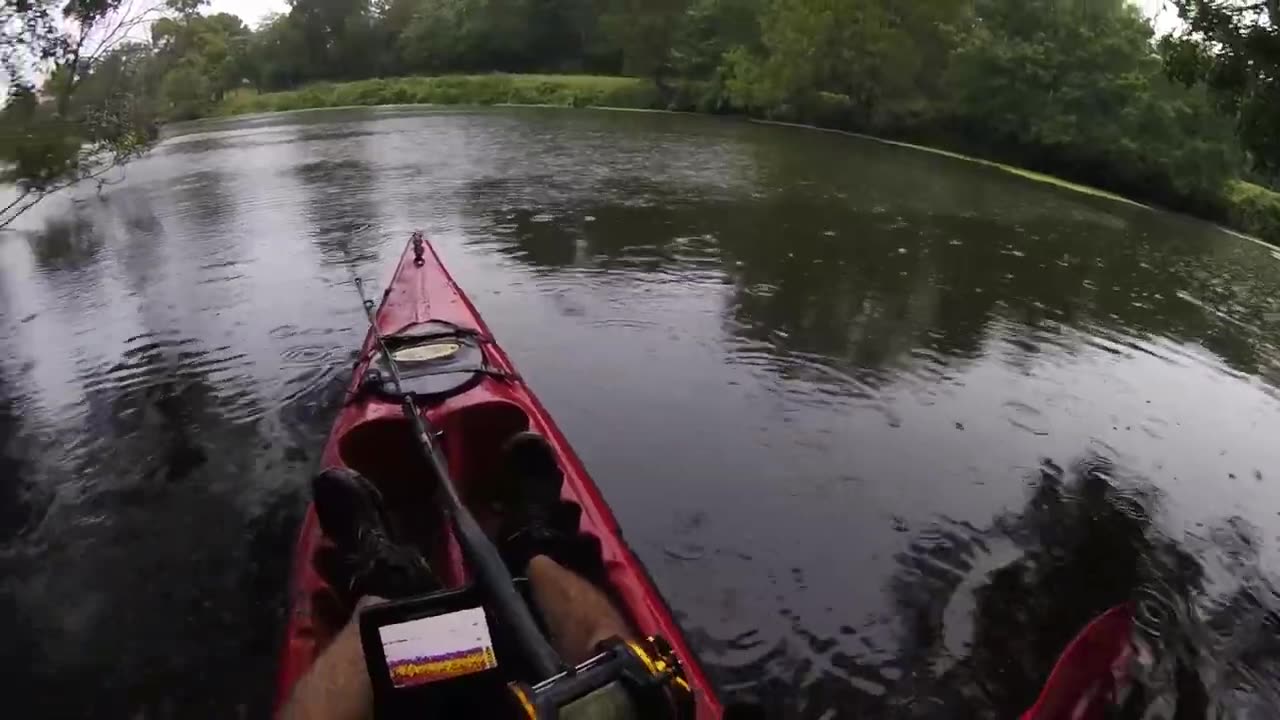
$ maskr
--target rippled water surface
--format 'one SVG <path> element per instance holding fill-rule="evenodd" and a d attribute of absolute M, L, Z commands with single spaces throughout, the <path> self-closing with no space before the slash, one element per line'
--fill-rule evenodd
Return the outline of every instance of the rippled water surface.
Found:
<path fill-rule="evenodd" d="M 1139 600 L 1152 655 L 1143 672 L 1151 707 L 1195 716 L 1262 717 L 1280 703 L 1277 577 L 1280 541 L 1280 253 L 1184 218 L 1069 192 L 973 164 L 831 134 L 694 117 L 516 109 L 479 112 L 337 111 L 189 126 L 98 196 L 50 202 L 0 238 L 0 685 L 6 701 L 48 717 L 217 718 L 264 716 L 269 706 L 290 545 L 313 468 L 364 327 L 351 278 L 385 281 L 410 230 L 423 227 L 584 459 L 725 695 L 788 717 L 1009 717 L 1028 704 L 1063 644 L 1090 618 L 1119 601 Z"/>

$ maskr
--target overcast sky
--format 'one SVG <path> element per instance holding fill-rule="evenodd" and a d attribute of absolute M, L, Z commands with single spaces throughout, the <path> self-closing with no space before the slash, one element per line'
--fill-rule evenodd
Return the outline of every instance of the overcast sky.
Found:
<path fill-rule="evenodd" d="M 251 27 L 256 27 L 261 20 L 270 13 L 283 12 L 287 10 L 288 6 L 285 0 L 211 0 L 207 13 L 228 12 L 239 16 Z"/>
<path fill-rule="evenodd" d="M 1158 32 L 1166 32 L 1176 27 L 1179 21 L 1175 9 L 1169 6 L 1166 0 L 1137 0 L 1137 4 L 1141 7 L 1148 16 L 1153 18 Z"/>
<path fill-rule="evenodd" d="M 238 15 L 251 27 L 255 27 L 267 15 L 274 12 L 283 12 L 289 8 L 285 0 L 211 0 L 210 12 L 226 12 Z M 1150 16 L 1156 20 L 1157 29 L 1163 31 L 1170 29 L 1176 22 L 1176 14 L 1170 9 L 1164 9 L 1165 0 L 1134 0 Z M 914 0 L 921 2 L 928 2 L 931 0 Z"/>

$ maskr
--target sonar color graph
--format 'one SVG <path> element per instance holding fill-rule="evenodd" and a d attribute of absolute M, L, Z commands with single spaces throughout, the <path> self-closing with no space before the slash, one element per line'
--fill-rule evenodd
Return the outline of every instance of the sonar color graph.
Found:
<path fill-rule="evenodd" d="M 383 627 L 378 630 L 393 686 L 400 688 L 431 683 L 494 669 L 498 666 L 483 608 L 475 608 Z"/>

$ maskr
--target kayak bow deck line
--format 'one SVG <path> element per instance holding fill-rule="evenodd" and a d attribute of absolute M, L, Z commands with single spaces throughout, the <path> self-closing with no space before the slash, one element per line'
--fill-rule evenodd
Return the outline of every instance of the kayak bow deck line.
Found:
<path fill-rule="evenodd" d="M 670 611 L 638 559 L 627 546 L 611 510 L 559 429 L 520 377 L 472 305 L 420 233 L 412 235 L 376 313 L 370 308 L 371 326 L 358 359 L 345 404 L 339 413 L 323 452 L 321 467 L 345 467 L 360 473 L 377 485 L 389 505 L 422 506 L 414 501 L 440 491 L 445 513 L 423 518 L 419 545 L 430 548 L 427 559 L 445 587 L 460 587 L 473 582 L 493 592 L 492 585 L 510 577 L 503 566 L 491 567 L 493 547 L 481 530 L 497 522 L 493 508 L 500 447 L 514 434 L 531 429 L 547 438 L 565 478 L 561 499 L 578 516 L 578 531 L 598 556 L 599 578 L 639 635 L 665 637 L 682 662 L 699 720 L 722 717 L 723 709 Z M 285 641 L 281 652 L 275 704 L 277 711 L 344 622 L 336 592 L 323 581 L 313 561 L 325 541 L 313 506 L 307 507 L 294 553 Z M 523 601 L 509 584 L 510 597 L 496 600 L 496 616 L 508 622 L 523 612 L 502 604 Z M 539 660 L 535 649 L 530 656 L 538 673 L 559 660 L 552 654 Z"/>

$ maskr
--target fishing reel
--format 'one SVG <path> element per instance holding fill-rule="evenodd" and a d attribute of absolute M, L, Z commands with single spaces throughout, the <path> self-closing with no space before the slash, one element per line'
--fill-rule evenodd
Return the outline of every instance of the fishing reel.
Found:
<path fill-rule="evenodd" d="M 670 645 L 661 637 L 651 637 L 641 642 L 616 639 L 603 643 L 601 653 L 573 669 L 532 686 L 514 682 L 509 686 L 528 720 L 685 720 L 694 717 L 694 698 L 679 661 Z"/>

